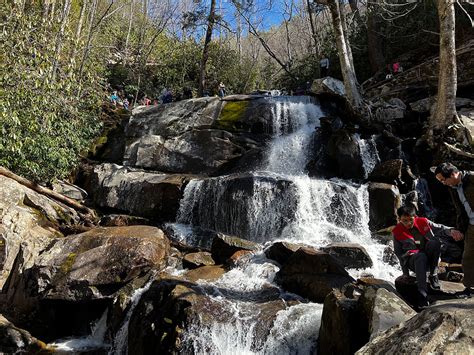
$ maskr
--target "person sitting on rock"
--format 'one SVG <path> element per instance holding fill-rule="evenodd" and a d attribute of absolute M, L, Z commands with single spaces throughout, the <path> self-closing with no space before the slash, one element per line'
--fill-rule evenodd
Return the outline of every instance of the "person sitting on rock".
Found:
<path fill-rule="evenodd" d="M 448 235 L 453 237 L 458 235 L 459 232 L 443 225 L 434 223 L 426 218 L 416 216 L 416 210 L 414 206 L 410 205 L 401 206 L 397 211 L 398 219 L 398 223 L 392 231 L 394 244 L 394 251 L 400 262 L 402 269 L 404 275 L 409 276 L 409 270 L 415 272 L 416 276 L 418 292 L 418 306 L 421 308 L 428 306 L 426 273 L 429 271 L 429 283 L 432 290 L 441 290 L 437 273 L 441 249 L 441 244 L 439 237 Z"/>

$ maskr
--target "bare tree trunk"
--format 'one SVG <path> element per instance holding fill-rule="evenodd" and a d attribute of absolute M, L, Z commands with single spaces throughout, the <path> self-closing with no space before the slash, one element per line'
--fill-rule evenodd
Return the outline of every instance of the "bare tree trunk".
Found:
<path fill-rule="evenodd" d="M 124 47 L 124 58 L 123 62 L 125 66 L 126 63 L 128 58 L 128 47 L 131 30 L 132 26 L 133 14 L 133 9 L 134 1 L 132 0 L 130 2 L 130 14 L 128 28 L 127 34 Z"/>
<path fill-rule="evenodd" d="M 240 13 L 237 11 L 235 15 L 237 19 L 237 35 L 236 33 L 237 39 L 237 48 L 239 57 L 239 61 L 241 61 L 242 55 L 242 49 L 241 36 L 242 32 L 241 19 Z"/>
<path fill-rule="evenodd" d="M 84 20 L 88 0 L 83 0 L 82 2 L 80 14 L 76 30 L 76 33 L 74 46 L 71 57 L 73 59 L 75 58 L 77 53 L 81 35 L 82 31 L 82 28 Z"/>
<path fill-rule="evenodd" d="M 369 2 L 367 6 L 367 19 L 368 51 L 369 61 L 371 69 L 372 74 L 374 74 L 385 66 L 385 60 L 382 49 L 382 39 L 379 33 L 380 29 L 380 22 L 377 18 L 377 10 L 374 3 Z"/>
<path fill-rule="evenodd" d="M 439 66 L 438 93 L 435 111 L 431 115 L 429 121 L 429 137 L 433 137 L 433 130 L 441 130 L 453 123 L 457 115 L 456 108 L 457 74 L 456 58 L 455 35 L 455 17 L 454 0 L 438 0 L 438 14 L 440 25 L 440 55 Z"/>
<path fill-rule="evenodd" d="M 352 107 L 356 111 L 358 111 L 362 103 L 362 99 L 358 89 L 358 85 L 352 61 L 352 55 L 344 32 L 340 8 L 338 0 L 317 0 L 319 3 L 327 5 L 330 9 L 335 36 L 339 59 L 344 82 L 345 89 L 347 97 Z"/>
<path fill-rule="evenodd" d="M 71 0 L 65 0 L 64 5 L 59 33 L 58 33 L 56 41 L 55 52 L 53 63 L 51 71 L 51 78 L 54 82 L 56 75 L 58 69 L 59 61 L 60 54 L 63 43 L 64 31 L 65 31 L 68 20 L 71 4 Z"/>
<path fill-rule="evenodd" d="M 77 96 L 79 97 L 81 92 L 82 75 L 85 63 L 89 54 L 90 49 L 93 36 L 94 24 L 95 17 L 97 8 L 98 0 L 93 0 L 92 5 L 89 16 L 89 26 L 87 40 L 86 44 L 80 65 L 79 70 L 78 77 L 79 83 L 78 88 L 78 92 Z"/>
<path fill-rule="evenodd" d="M 318 61 L 320 56 L 319 43 L 316 33 L 316 31 L 313 17 L 313 13 L 311 9 L 310 0 L 307 0 L 306 2 L 307 6 L 307 10 L 308 12 L 311 29 L 311 31 L 312 37 L 314 41 L 315 55 L 318 59 Z"/>
<path fill-rule="evenodd" d="M 214 22 L 215 22 L 215 14 L 216 0 L 211 0 L 211 4 L 210 11 L 208 19 L 208 24 L 204 44 L 201 60 L 200 67 L 200 72 L 199 87 L 198 96 L 203 96 L 205 85 L 206 87 L 206 66 L 208 58 L 209 53 L 208 52 L 209 48 L 209 44 L 211 40 Z"/>

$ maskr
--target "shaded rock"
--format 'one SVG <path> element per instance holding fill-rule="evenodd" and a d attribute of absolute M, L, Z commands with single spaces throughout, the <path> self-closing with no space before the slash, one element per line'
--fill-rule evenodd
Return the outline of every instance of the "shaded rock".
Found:
<path fill-rule="evenodd" d="M 207 252 L 198 252 L 194 253 L 189 253 L 184 256 L 183 261 L 183 267 L 187 268 L 192 269 L 202 266 L 210 266 L 215 264 L 214 260 L 212 258 L 211 253 Z"/>
<path fill-rule="evenodd" d="M 319 354 L 352 354 L 378 333 L 392 326 L 411 318 L 416 313 L 401 299 L 395 293 L 395 289 L 387 281 L 370 278 L 364 278 L 357 281 L 356 285 L 347 285 L 341 290 L 334 290 L 325 298 L 319 337 Z"/>
<path fill-rule="evenodd" d="M 26 353 L 30 354 L 43 353 L 49 353 L 46 344 L 32 336 L 28 331 L 19 328 L 14 325 L 3 316 L 0 313 L 0 352 L 3 354 L 11 354 Z"/>
<path fill-rule="evenodd" d="M 396 98 L 392 98 L 387 102 L 383 100 L 380 100 L 375 103 L 375 117 L 377 121 L 382 123 L 389 124 L 401 120 L 405 117 L 406 111 L 406 105 L 400 99 Z"/>
<path fill-rule="evenodd" d="M 473 342 L 474 336 L 474 316 L 472 310 L 474 307 L 474 299 L 466 299 L 468 300 L 444 301 L 423 311 L 405 322 L 391 328 L 373 339 L 356 353 L 359 354 L 370 354 L 409 353 L 413 354 L 430 353 L 463 354 L 471 354 L 474 350 Z"/>
<path fill-rule="evenodd" d="M 368 188 L 369 196 L 369 213 L 370 215 L 369 226 L 371 230 L 378 230 L 396 224 L 397 222 L 396 210 L 400 207 L 401 200 L 398 188 L 396 186 L 382 183 L 370 183 Z"/>
<path fill-rule="evenodd" d="M 276 280 L 284 289 L 298 294 L 315 302 L 323 302 L 324 298 L 331 292 L 333 288 L 340 288 L 346 284 L 354 281 L 336 259 L 327 253 L 303 247 L 295 252 L 282 267 L 276 276 Z"/>
<path fill-rule="evenodd" d="M 328 143 L 328 156 L 336 162 L 337 168 L 336 167 L 337 176 L 346 179 L 363 179 L 365 176 L 364 166 L 358 141 L 355 136 L 344 130 L 339 130 L 330 137 Z"/>
<path fill-rule="evenodd" d="M 337 79 L 330 77 L 327 77 L 314 80 L 311 87 L 311 92 L 315 94 L 332 94 L 330 95 L 345 97 L 345 90 L 343 82 Z"/>
<path fill-rule="evenodd" d="M 391 184 L 396 184 L 400 182 L 402 175 L 402 171 L 403 161 L 400 159 L 392 159 L 394 160 L 385 161 L 380 163 L 376 165 L 374 169 L 371 173 L 368 178 L 369 181 L 384 183 Z"/>
<path fill-rule="evenodd" d="M 418 291 L 416 283 L 416 278 L 412 276 L 402 276 L 396 277 L 395 284 L 396 289 L 406 302 L 415 308 L 417 305 L 417 299 Z M 428 286 L 428 292 L 429 296 L 432 301 L 437 301 L 441 300 L 454 298 L 454 293 L 464 290 L 464 286 L 462 284 L 455 282 L 444 281 L 440 281 L 441 291 L 432 291 Z"/>
<path fill-rule="evenodd" d="M 54 182 L 52 186 L 52 190 L 68 197 L 72 199 L 78 200 L 80 201 L 86 199 L 88 195 L 86 191 L 79 187 L 66 181 L 59 180 L 55 182 Z"/>
<path fill-rule="evenodd" d="M 435 95 L 430 97 L 424 98 L 411 103 L 410 102 L 410 106 L 411 110 L 420 113 L 429 113 L 432 106 L 436 103 L 436 99 Z M 465 98 L 457 97 L 456 100 L 456 107 L 458 111 L 463 108 L 468 107 L 474 107 L 474 100 L 469 99 Z"/>
<path fill-rule="evenodd" d="M 393 250 L 393 247 L 391 246 L 387 246 L 386 248 L 385 246 L 383 253 L 383 257 L 382 257 L 384 262 L 392 266 L 398 265 L 399 263 L 399 261 Z"/>
<path fill-rule="evenodd" d="M 318 341 L 318 354 L 324 355 L 327 354 L 352 354 L 358 349 L 366 343 L 369 337 L 367 322 L 361 315 L 358 306 L 358 299 L 355 297 L 348 297 L 338 290 L 334 290 L 328 294 L 324 301 L 324 305 Z"/>
<path fill-rule="evenodd" d="M 243 239 L 234 236 L 230 236 L 222 234 L 218 234 L 214 239 L 212 244 L 211 251 L 212 256 L 216 263 L 221 264 L 225 263 L 234 253 L 240 250 L 246 250 L 253 251 L 258 250 L 261 246 L 257 243 L 256 243 Z"/>
<path fill-rule="evenodd" d="M 59 226 L 74 225 L 81 220 L 74 210 L 32 190 L 0 174 L 0 258 L 2 266 L 0 270 L 0 288 L 4 293 L 8 291 L 4 286 L 11 272 L 16 259 L 16 271 L 20 273 L 32 266 L 39 253 L 46 248 L 53 238 L 63 236 L 59 230 Z M 19 257 L 20 247 L 22 251 L 21 262 Z"/>
<path fill-rule="evenodd" d="M 106 215 L 101 218 L 99 222 L 99 226 L 110 227 L 130 226 L 135 225 L 148 225 L 151 223 L 148 219 L 141 217 L 127 215 L 117 214 L 109 214 L 111 215 Z"/>
<path fill-rule="evenodd" d="M 174 221 L 179 206 L 179 201 L 182 196 L 182 190 L 183 186 L 189 177 L 178 175 L 170 175 L 158 173 L 147 172 L 134 169 L 113 164 L 104 163 L 93 168 L 90 174 L 86 179 L 84 185 L 96 205 L 101 207 L 123 211 L 129 214 L 161 221 Z"/>
<path fill-rule="evenodd" d="M 282 265 L 286 263 L 289 258 L 303 245 L 299 244 L 296 244 L 288 242 L 276 242 L 266 249 L 265 252 L 266 257 L 275 261 Z"/>
<path fill-rule="evenodd" d="M 467 109 L 463 109 L 458 111 L 458 116 L 463 125 L 466 127 L 466 131 L 468 138 L 469 143 L 472 147 L 474 144 L 474 100 L 471 100 L 473 108 Z"/>
<path fill-rule="evenodd" d="M 346 268 L 354 268 L 358 269 L 371 267 L 373 263 L 365 248 L 358 244 L 352 243 L 332 243 L 320 249 L 325 252 L 326 252 L 334 257 Z"/>

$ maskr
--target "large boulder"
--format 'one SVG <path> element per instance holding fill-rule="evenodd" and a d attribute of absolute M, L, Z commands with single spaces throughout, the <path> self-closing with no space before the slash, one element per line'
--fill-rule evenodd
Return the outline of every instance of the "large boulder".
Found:
<path fill-rule="evenodd" d="M 354 135 L 345 130 L 339 130 L 331 136 L 328 142 L 328 156 L 336 162 L 337 162 L 337 176 L 346 179 L 363 179 L 365 176 L 364 164 L 362 159 L 360 147 L 358 140 Z"/>
<path fill-rule="evenodd" d="M 314 94 L 328 94 L 336 96 L 345 97 L 345 90 L 343 82 L 337 79 L 330 77 L 327 77 L 314 80 L 310 90 Z"/>
<path fill-rule="evenodd" d="M 125 167 L 114 164 L 105 163 L 103 164 L 94 166 L 86 175 L 84 186 L 89 193 L 91 198 L 97 206 L 118 211 L 123 211 L 129 214 L 160 221 L 173 221 L 176 217 L 182 193 L 183 186 L 190 177 L 179 175 L 172 175 L 160 173 L 148 172 L 142 170 Z"/>
<path fill-rule="evenodd" d="M 399 191 L 397 187 L 393 185 L 382 183 L 370 183 L 368 188 L 369 196 L 369 215 L 370 213 L 369 225 L 370 229 L 375 231 L 397 224 L 397 217 L 396 212 L 401 204 L 401 199 Z"/>
<path fill-rule="evenodd" d="M 170 247 L 168 241 L 161 230 L 155 227 L 143 226 L 133 226 L 129 227 L 100 227 L 78 235 L 53 239 L 45 250 L 37 256 L 32 267 L 20 273 L 16 268 L 6 284 L 7 290 L 5 304 L 9 306 L 4 310 L 18 325 L 26 328 L 46 340 L 50 340 L 73 335 L 85 335 L 89 333 L 89 324 L 98 318 L 111 303 L 117 291 L 122 287 L 152 269 L 159 270 L 166 266 Z M 55 323 L 54 327 L 48 326 Z"/>
<path fill-rule="evenodd" d="M 0 288 L 4 294 L 7 290 L 4 286 L 11 273 L 13 266 L 16 260 L 16 271 L 21 273 L 33 265 L 36 258 L 49 244 L 55 238 L 64 236 L 59 230 L 59 226 L 79 224 L 80 219 L 76 211 L 30 189 L 7 177 L 0 175 Z M 22 256 L 19 258 L 20 248 Z"/>
<path fill-rule="evenodd" d="M 183 261 L 183 267 L 191 269 L 194 269 L 201 266 L 210 266 L 215 264 L 210 252 L 196 252 L 194 253 L 189 253 L 184 256 Z"/>
<path fill-rule="evenodd" d="M 353 243 L 332 243 L 320 249 L 325 252 L 326 252 L 334 257 L 346 268 L 354 268 L 358 269 L 371 267 L 373 263 L 369 255 L 363 246 Z"/>
<path fill-rule="evenodd" d="M 212 244 L 211 251 L 212 256 L 216 263 L 221 264 L 225 263 L 232 255 L 238 251 L 242 250 L 255 251 L 262 247 L 257 243 L 253 242 L 233 236 L 224 235 L 219 233 L 214 239 Z"/>
<path fill-rule="evenodd" d="M 402 299 L 397 296 L 394 287 L 382 280 L 367 278 L 358 281 L 356 285 L 347 285 L 341 290 L 334 290 L 325 298 L 319 337 L 319 354 L 352 354 L 365 344 L 368 340 L 381 332 L 410 318 L 416 314 Z"/>
<path fill-rule="evenodd" d="M 315 302 L 323 302 L 326 296 L 331 292 L 333 288 L 341 288 L 346 284 L 354 281 L 343 267 L 336 259 L 327 253 L 309 248 L 301 247 L 291 256 L 276 275 L 276 281 L 286 290 L 298 294 Z"/>
<path fill-rule="evenodd" d="M 296 244 L 288 242 L 282 241 L 284 242 L 275 242 L 269 247 L 265 249 L 265 253 L 266 257 L 277 262 L 281 265 L 285 264 L 288 260 L 298 249 L 304 245 L 300 244 Z"/>
<path fill-rule="evenodd" d="M 474 312 L 472 312 L 474 305 L 474 299 L 468 299 L 466 300 L 455 300 L 443 301 L 427 309 L 408 320 L 383 332 L 373 339 L 356 353 L 360 355 L 397 353 L 424 354 L 432 353 L 447 354 L 472 354 L 474 351 Z"/>
<path fill-rule="evenodd" d="M 56 299 L 77 301 L 108 296 L 116 290 L 118 286 L 126 283 L 140 275 L 144 274 L 152 268 L 161 269 L 166 266 L 170 247 L 169 242 L 160 229 L 149 226 L 131 226 L 127 227 L 99 227 L 78 235 L 55 239 L 37 259 L 30 273 L 28 282 L 31 288 L 44 299 Z"/>

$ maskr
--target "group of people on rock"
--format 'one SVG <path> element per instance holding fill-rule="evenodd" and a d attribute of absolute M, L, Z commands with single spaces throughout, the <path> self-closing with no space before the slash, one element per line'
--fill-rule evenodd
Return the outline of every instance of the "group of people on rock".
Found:
<path fill-rule="evenodd" d="M 138 102 L 141 105 L 147 106 L 170 103 L 171 102 L 180 100 L 189 99 L 193 97 L 193 93 L 191 88 L 187 86 L 183 88 L 182 94 L 175 97 L 173 94 L 172 90 L 165 87 L 161 92 L 160 96 L 152 99 L 145 94 Z M 114 90 L 109 98 L 110 101 L 115 107 L 120 106 L 127 110 L 130 109 L 133 104 L 130 104 L 135 100 L 131 94 L 128 98 L 122 91 L 119 95 L 117 90 Z M 217 88 L 217 95 L 222 99 L 226 94 L 226 88 L 223 82 L 220 82 Z M 210 96 L 209 91 L 205 90 L 204 92 L 204 96 Z"/>
<path fill-rule="evenodd" d="M 415 272 L 418 295 L 418 307 L 423 308 L 429 305 L 428 287 L 435 291 L 440 290 L 440 285 L 438 275 L 438 267 L 440 256 L 455 258 L 461 255 L 461 248 L 452 247 L 459 242 L 464 241 L 464 250 L 462 254 L 463 283 L 465 287 L 464 291 L 459 292 L 455 295 L 460 298 L 471 297 L 474 291 L 474 171 L 461 171 L 451 163 L 443 163 L 431 169 L 437 180 L 448 187 L 456 210 L 457 223 L 456 228 L 449 227 L 432 222 L 426 218 L 417 216 L 415 207 L 411 205 L 404 205 L 397 210 L 398 222 L 392 232 L 394 243 L 394 251 L 400 262 L 404 276 L 408 276 L 410 271 Z"/>

